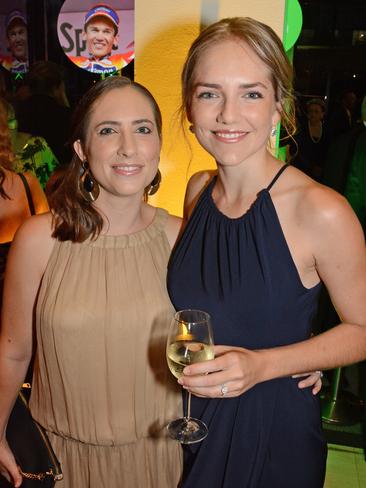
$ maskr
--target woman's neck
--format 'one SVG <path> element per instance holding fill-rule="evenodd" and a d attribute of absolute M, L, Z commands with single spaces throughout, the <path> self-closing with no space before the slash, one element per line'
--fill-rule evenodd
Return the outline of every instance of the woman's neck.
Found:
<path fill-rule="evenodd" d="M 221 187 L 221 193 L 229 199 L 233 199 L 255 194 L 268 185 L 274 174 L 280 166 L 281 162 L 273 156 L 266 150 L 265 154 L 260 157 L 257 154 L 236 166 L 226 166 L 218 164 L 218 186 Z"/>
<path fill-rule="evenodd" d="M 314 120 L 316 121 L 309 120 L 308 122 L 309 126 L 314 128 L 318 128 L 322 127 L 322 121 L 320 120 Z"/>
<path fill-rule="evenodd" d="M 309 121 L 308 120 L 308 124 L 309 134 L 311 139 L 314 143 L 318 143 L 321 140 L 322 136 L 322 131 L 323 131 L 322 127 L 322 123 L 321 121 L 317 121 L 313 124 Z"/>
<path fill-rule="evenodd" d="M 101 195 L 94 204 L 95 208 L 99 210 L 104 220 L 104 224 L 102 233 L 108 235 L 126 235 L 134 233 L 144 229 L 150 224 L 153 216 L 152 207 L 143 202 L 141 198 L 125 197 L 105 198 Z"/>
<path fill-rule="evenodd" d="M 267 152 L 266 156 L 262 162 L 259 160 L 252 162 L 248 160 L 244 163 L 238 166 L 225 167 L 218 165 L 218 175 L 216 184 L 213 190 L 212 196 L 218 209 L 223 213 L 231 218 L 235 218 L 243 214 L 252 204 L 261 190 L 267 187 L 272 180 L 282 163 Z"/>

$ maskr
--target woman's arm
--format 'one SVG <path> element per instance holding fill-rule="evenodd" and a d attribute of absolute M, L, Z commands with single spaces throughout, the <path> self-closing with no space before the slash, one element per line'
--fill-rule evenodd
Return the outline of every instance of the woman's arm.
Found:
<path fill-rule="evenodd" d="M 299 356 L 295 362 L 301 366 L 300 373 L 308 364 L 317 369 L 327 369 L 352 363 L 365 359 L 366 355 L 366 251 L 364 235 L 358 220 L 351 208 L 344 198 L 327 192 L 316 192 L 312 197 L 314 201 L 310 202 L 311 209 L 304 205 L 304 215 L 307 211 L 307 218 L 304 223 L 313 243 L 313 253 L 316 270 L 327 288 L 333 304 L 342 322 L 337 326 L 300 344 L 291 347 L 293 351 L 287 352 L 284 347 L 287 365 L 277 365 L 275 375 L 281 375 L 279 370 L 291 368 L 294 350 Z"/>
<path fill-rule="evenodd" d="M 309 201 L 304 201 L 304 217 L 303 222 L 311 242 L 315 268 L 326 286 L 335 307 L 342 320 L 341 324 L 319 335 L 300 343 L 270 349 L 254 351 L 228 346 L 215 346 L 215 360 L 186 367 L 180 382 L 198 396 L 221 396 L 221 384 L 226 383 L 229 389 L 227 396 L 238 396 L 259 382 L 303 372 L 332 368 L 360 361 L 366 358 L 366 249 L 362 229 L 355 215 L 343 197 L 319 190 L 311 193 Z M 210 375 L 198 376 L 207 372 L 216 372 Z"/>
<path fill-rule="evenodd" d="M 18 392 L 23 381 L 32 355 L 33 343 L 33 313 L 37 294 L 46 264 L 52 248 L 53 242 L 51 236 L 51 219 L 50 214 L 30 218 L 22 225 L 17 232 L 8 256 L 5 280 L 1 322 L 0 345 L 0 471 L 7 477 L 11 476 L 18 487 L 21 480 L 16 464 L 5 439 L 5 431 L 7 422 Z"/>

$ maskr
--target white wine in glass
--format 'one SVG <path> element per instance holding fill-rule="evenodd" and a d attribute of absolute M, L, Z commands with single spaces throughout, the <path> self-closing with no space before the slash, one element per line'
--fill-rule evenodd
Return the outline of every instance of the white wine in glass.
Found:
<path fill-rule="evenodd" d="M 190 364 L 214 359 L 212 327 L 209 314 L 200 310 L 192 310 L 188 309 L 176 312 L 171 323 L 167 344 L 166 352 L 169 369 L 176 378 L 180 378 L 183 374 L 183 369 Z M 208 432 L 207 426 L 201 420 L 190 417 L 190 407 L 191 393 L 188 391 L 187 412 L 185 416 L 174 420 L 169 423 L 167 427 L 170 436 L 174 439 L 184 444 L 189 444 L 202 441 L 207 436 Z"/>

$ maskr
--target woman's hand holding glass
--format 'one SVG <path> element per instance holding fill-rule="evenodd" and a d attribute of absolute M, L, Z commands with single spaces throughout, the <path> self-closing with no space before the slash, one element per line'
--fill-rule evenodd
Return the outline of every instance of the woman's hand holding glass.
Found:
<path fill-rule="evenodd" d="M 167 347 L 166 351 L 168 366 L 174 376 L 178 379 L 182 377 L 184 368 L 193 363 L 197 363 L 206 362 L 214 358 L 212 329 L 209 314 L 199 310 L 183 310 L 176 313 L 173 317 L 167 341 Z M 169 423 L 167 427 L 170 436 L 174 439 L 182 443 L 187 444 L 198 442 L 204 439 L 208 433 L 207 427 L 201 420 L 190 417 L 190 410 L 191 392 L 188 391 L 187 412 L 185 417 L 176 419 Z"/>
<path fill-rule="evenodd" d="M 184 374 L 179 380 L 180 384 L 191 392 L 196 396 L 213 398 L 222 397 L 234 397 L 238 396 L 254 386 L 258 382 L 263 381 L 262 374 L 263 366 L 260 355 L 257 351 L 253 351 L 239 347 L 227 346 L 214 346 L 215 359 L 206 364 L 200 363 L 194 364 L 184 369 Z"/>
<path fill-rule="evenodd" d="M 222 397 L 236 397 L 244 393 L 258 383 L 271 379 L 270 372 L 270 366 L 266 365 L 266 354 L 265 350 L 249 350 L 241 347 L 225 346 L 214 346 L 215 359 L 206 364 L 201 363 L 193 364 L 183 369 L 183 376 L 177 381 L 186 389 L 187 389 L 196 396 L 201 397 L 213 398 Z M 299 383 L 299 388 L 313 387 L 312 394 L 317 394 L 321 388 L 322 383 L 321 380 L 322 373 L 318 370 L 313 372 L 293 375 L 293 378 L 300 378 L 305 377 Z"/>

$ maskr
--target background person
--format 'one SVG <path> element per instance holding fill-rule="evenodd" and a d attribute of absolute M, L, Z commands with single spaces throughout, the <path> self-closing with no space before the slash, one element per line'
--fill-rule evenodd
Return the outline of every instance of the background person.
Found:
<path fill-rule="evenodd" d="M 352 157 L 350 172 L 348 176 L 345 192 L 345 196 L 350 203 L 357 215 L 363 227 L 364 231 L 366 231 L 366 163 L 365 159 L 366 153 L 366 129 L 359 136 L 354 149 L 353 159 Z"/>
<path fill-rule="evenodd" d="M 366 236 L 366 96 L 362 99 L 361 112 L 361 120 L 358 126 L 358 133 L 357 137 L 353 137 L 349 152 L 350 162 L 344 194 L 355 212 L 361 224 Z M 366 406 L 366 363 L 365 361 L 358 364 L 358 396 L 363 399 Z M 363 429 L 364 449 L 366 448 L 366 409 L 364 409 Z"/>
<path fill-rule="evenodd" d="M 294 167 L 284 165 L 269 152 L 268 143 L 280 120 L 293 133 L 292 69 L 280 40 L 271 28 L 251 18 L 232 18 L 219 21 L 202 31 L 189 50 L 182 74 L 183 110 L 199 143 L 210 153 L 217 163 L 217 175 L 203 171 L 193 176 L 186 192 L 185 211 L 188 222 L 171 256 L 168 273 L 168 289 L 175 309 L 194 308 L 205 310 L 212 316 L 216 359 L 187 366 L 178 382 L 193 393 L 191 414 L 208 424 L 209 434 L 203 442 L 185 448 L 183 488 L 209 487 L 214 488 L 248 487 L 323 488 L 326 462 L 326 444 L 322 432 L 319 401 L 308 388 L 300 389 L 292 376 L 295 372 L 330 368 L 360 361 L 366 357 L 366 258 L 364 237 L 359 222 L 345 199 L 335 192 L 319 184 Z M 342 319 L 341 324 L 322 334 L 311 337 L 312 325 L 322 281 L 327 288 Z"/>
<path fill-rule="evenodd" d="M 46 140 L 61 165 L 67 165 L 71 158 L 71 152 L 67 143 L 69 139 L 71 116 L 71 111 L 65 90 L 64 77 L 64 73 L 62 67 L 51 61 L 38 61 L 32 65 L 27 76 L 27 83 L 31 94 L 21 101 L 16 105 L 16 117 L 18 121 L 18 127 L 19 131 L 42 137 Z"/>
<path fill-rule="evenodd" d="M 338 102 L 335 107 L 331 112 L 328 118 L 329 132 L 329 137 L 331 141 L 336 141 L 339 136 L 349 131 L 353 128 L 355 121 L 355 111 L 357 100 L 357 96 L 351 89 L 346 89 L 340 94 Z"/>
<path fill-rule="evenodd" d="M 36 177 L 44 189 L 50 176 L 58 165 L 57 159 L 43 137 L 37 136 L 32 136 L 31 134 L 18 131 L 18 123 L 14 111 L 13 106 L 5 100 L 0 98 L 0 104 L 7 114 L 7 118 L 11 141 L 12 150 L 14 155 L 13 168 L 17 173 L 31 172 Z"/>
<path fill-rule="evenodd" d="M 14 73 L 23 73 L 27 72 L 29 67 L 28 56 L 28 46 L 27 23 L 24 14 L 18 10 L 13 10 L 6 18 L 5 22 L 8 47 L 8 51 L 11 53 L 10 56 L 4 56 L 0 61 L 3 67 Z"/>
<path fill-rule="evenodd" d="M 345 196 L 351 205 L 359 219 L 364 231 L 366 231 L 366 95 L 363 99 L 361 109 L 361 120 L 357 125 L 357 127 L 351 137 L 349 137 L 349 143 L 351 146 L 348 151 L 349 161 L 345 164 L 348 166 L 347 179 L 344 192 Z"/>
<path fill-rule="evenodd" d="M 5 437 L 6 422 L 25 374 L 32 350 L 32 320 L 34 306 L 36 310 L 37 349 L 30 403 L 32 415 L 46 430 L 63 470 L 64 478 L 57 488 L 118 488 L 123 487 L 170 488 L 177 486 L 181 473 L 181 449 L 179 444 L 167 437 L 165 425 L 180 414 L 180 391 L 168 369 L 165 357 L 166 339 L 173 311 L 166 289 L 166 274 L 168 258 L 182 221 L 143 201 L 155 186 L 161 147 L 161 113 L 152 95 L 143 86 L 121 77 L 109 77 L 95 85 L 84 95 L 75 112 L 72 136 L 75 153 L 60 186 L 49 198 L 52 212 L 29 220 L 19 231 L 9 256 L 0 342 L 0 471 L 20 486 L 21 478 Z"/>
<path fill-rule="evenodd" d="M 293 139 L 290 143 L 291 164 L 304 172 L 316 180 L 320 181 L 323 173 L 323 168 L 325 164 L 328 141 L 326 130 L 324 126 L 325 104 L 322 99 L 312 99 L 306 103 L 306 120 L 302 122 Z"/>
<path fill-rule="evenodd" d="M 7 257 L 10 245 L 18 228 L 31 214 L 31 210 L 23 181 L 14 170 L 14 162 L 15 158 L 13 153 L 10 132 L 8 126 L 8 113 L 5 105 L 0 99 L 0 199 L 1 203 L 0 208 L 0 309 L 1 307 L 4 277 Z M 32 201 L 35 213 L 42 213 L 48 210 L 47 201 L 38 181 L 31 173 L 25 173 L 25 177 L 29 186 Z"/>

